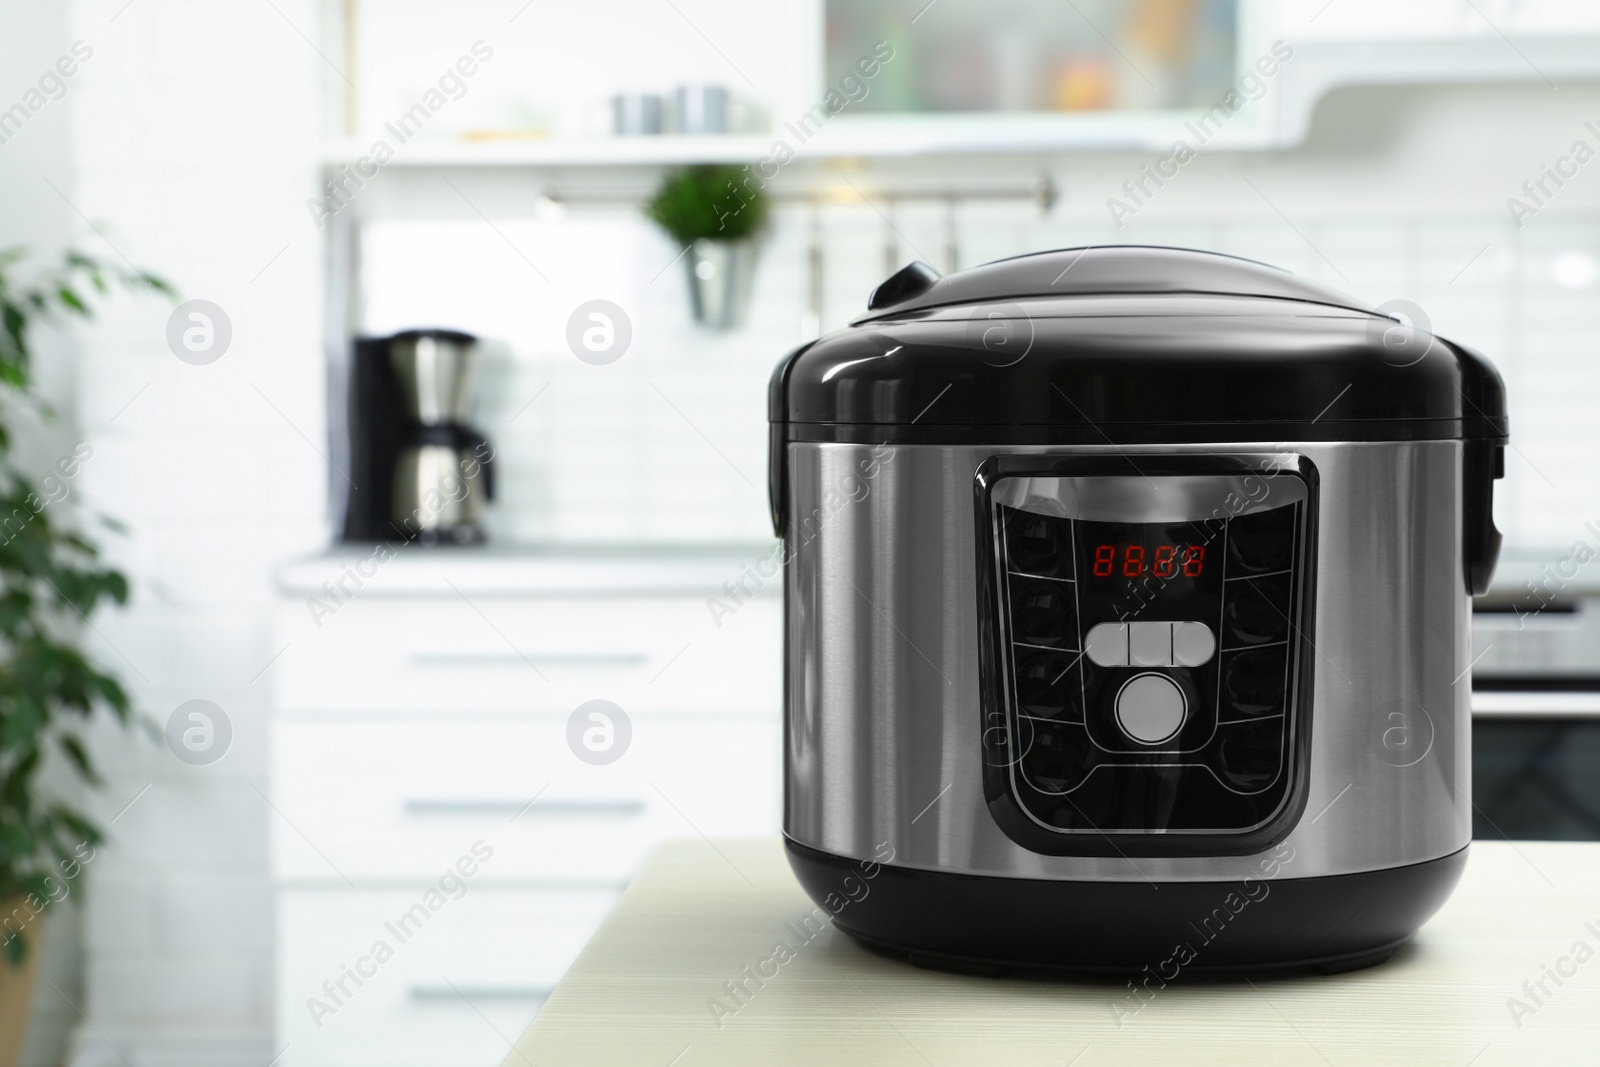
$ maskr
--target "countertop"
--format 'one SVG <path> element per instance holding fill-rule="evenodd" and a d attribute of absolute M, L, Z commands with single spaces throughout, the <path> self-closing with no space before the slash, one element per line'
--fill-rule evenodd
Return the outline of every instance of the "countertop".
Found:
<path fill-rule="evenodd" d="M 672 594 L 691 593 L 708 595 L 721 591 L 725 583 L 743 581 L 744 589 L 777 596 L 781 591 L 778 541 L 716 545 L 476 546 L 427 546 L 403 543 L 343 545 L 279 565 L 274 575 L 279 592 L 294 597 L 322 595 L 324 583 L 358 578 L 366 596 L 531 596 Z"/>
<path fill-rule="evenodd" d="M 1600 844 L 1475 842 L 1464 880 L 1441 912 L 1388 964 L 1342 975 L 1177 980 L 1120 1023 L 1114 1008 L 1137 1006 L 1122 981 L 975 978 L 927 971 L 866 951 L 831 925 L 803 943 L 790 928 L 814 909 L 790 873 L 777 839 L 671 841 L 658 849 L 505 1060 L 505 1067 L 554 1064 L 696 1067 L 700 1065 L 1026 1065 L 1333 1065 L 1434 1064 L 1454 1067 L 1597 1062 L 1600 1033 Z M 773 958 L 780 939 L 794 954 L 742 1002 L 731 999 L 725 984 Z M 1549 995 L 1533 1000 L 1523 983 L 1543 980 Z M 1543 967 L 1562 968 L 1559 987 Z"/>

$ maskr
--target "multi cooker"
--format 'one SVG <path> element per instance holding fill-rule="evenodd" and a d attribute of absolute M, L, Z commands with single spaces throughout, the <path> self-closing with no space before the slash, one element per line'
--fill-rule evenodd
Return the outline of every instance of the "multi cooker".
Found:
<path fill-rule="evenodd" d="M 775 370 L 770 391 L 772 510 L 786 561 L 785 841 L 791 865 L 809 894 L 853 937 L 930 965 L 1167 971 L 1301 965 L 1336 970 L 1378 962 L 1406 941 L 1451 893 L 1470 842 L 1470 596 L 1485 591 L 1500 548 L 1491 503 L 1507 437 L 1503 382 L 1484 357 L 1398 317 L 1263 264 L 1223 255 L 1152 247 L 1092 247 L 1021 256 L 943 277 L 915 263 L 878 286 L 861 321 L 792 352 Z"/>

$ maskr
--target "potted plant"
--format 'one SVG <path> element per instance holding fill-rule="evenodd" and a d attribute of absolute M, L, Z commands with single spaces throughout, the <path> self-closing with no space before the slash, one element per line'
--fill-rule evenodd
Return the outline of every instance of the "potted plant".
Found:
<path fill-rule="evenodd" d="M 74 640 L 77 626 L 105 600 L 126 603 L 129 587 L 123 574 L 100 563 L 95 545 L 80 531 L 52 516 L 46 505 L 88 454 L 82 445 L 43 476 L 30 477 L 11 461 L 12 423 L 24 407 L 54 417 L 33 390 L 31 334 L 39 322 L 91 315 L 88 296 L 107 293 L 112 286 L 172 293 L 168 284 L 148 274 L 108 265 L 79 253 L 68 253 L 62 263 L 20 285 L 11 275 L 24 251 L 0 250 L 0 1066 L 9 1067 L 18 1061 L 39 958 L 44 914 L 49 904 L 64 899 L 103 835 L 88 817 L 50 789 L 41 776 L 47 762 L 62 761 L 76 777 L 92 785 L 100 783 L 80 730 L 103 708 L 126 726 L 130 717 L 130 700 L 116 678 L 93 665 Z"/>
<path fill-rule="evenodd" d="M 766 223 L 771 203 L 759 183 L 745 167 L 730 165 L 699 165 L 668 176 L 648 206 L 647 213 L 687 252 L 685 258 L 695 320 L 713 328 L 728 328 L 741 321 L 747 305 L 754 264 L 754 240 Z"/>

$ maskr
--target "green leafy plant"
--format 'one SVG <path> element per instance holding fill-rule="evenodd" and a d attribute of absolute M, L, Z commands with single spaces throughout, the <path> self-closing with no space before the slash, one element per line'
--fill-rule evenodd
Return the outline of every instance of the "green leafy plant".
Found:
<path fill-rule="evenodd" d="M 745 167 L 733 165 L 702 165 L 691 167 L 667 177 L 647 208 L 647 214 L 682 246 L 698 240 L 737 240 L 754 236 L 765 224 L 770 208 L 770 200 Z"/>
<path fill-rule="evenodd" d="M 51 516 L 46 506 L 66 484 L 53 471 L 33 480 L 11 460 L 15 417 L 30 406 L 48 419 L 54 414 L 33 390 L 31 334 L 40 323 L 92 317 L 91 300 L 116 288 L 175 295 L 169 284 L 150 274 L 107 264 L 76 251 L 20 284 L 13 276 L 24 249 L 0 250 L 0 898 L 9 901 L 0 921 L 0 951 L 14 967 L 24 960 L 27 945 L 12 921 L 22 909 L 14 900 L 23 897 L 29 918 L 41 911 L 62 871 L 76 872 L 83 851 L 102 841 L 102 833 L 85 814 L 48 792 L 39 777 L 47 753 L 56 752 L 87 784 L 101 784 L 80 729 L 103 708 L 126 726 L 131 716 L 129 697 L 114 676 L 97 668 L 79 648 L 73 631 L 104 601 L 127 602 L 126 576 L 100 562 L 98 548 L 79 531 Z M 58 463 L 60 475 L 70 478 L 86 454 L 84 445 Z"/>

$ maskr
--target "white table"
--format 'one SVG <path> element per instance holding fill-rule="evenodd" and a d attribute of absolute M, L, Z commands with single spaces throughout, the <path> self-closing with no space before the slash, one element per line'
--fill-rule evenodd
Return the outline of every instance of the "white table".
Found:
<path fill-rule="evenodd" d="M 1412 944 L 1385 965 L 1343 975 L 1223 979 L 1181 978 L 1119 1027 L 1113 1004 L 1128 1005 L 1128 989 L 1120 980 L 987 979 L 930 972 L 869 952 L 831 926 L 804 945 L 789 928 L 813 909 L 790 873 L 776 839 L 670 841 L 658 849 L 506 1059 L 505 1067 L 558 1064 L 694 1067 L 701 1065 L 1006 1065 L 1340 1065 L 1435 1064 L 1453 1067 L 1600 1062 L 1600 844 L 1477 842 L 1461 887 Z M 771 957 L 780 938 L 799 951 L 736 1009 L 724 985 Z M 1536 1006 L 1522 988 L 1558 964 L 1571 973 Z M 1535 1010 L 1514 1021 L 1507 1001 L 1514 996 Z M 1596 955 L 1581 963 L 1569 955 L 1580 940 Z"/>

